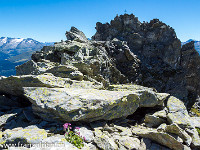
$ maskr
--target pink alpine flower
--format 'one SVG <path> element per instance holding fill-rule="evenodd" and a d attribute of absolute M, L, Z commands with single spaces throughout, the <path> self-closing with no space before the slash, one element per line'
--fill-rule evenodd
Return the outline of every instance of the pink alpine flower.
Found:
<path fill-rule="evenodd" d="M 70 124 L 66 123 L 63 125 L 64 129 L 67 129 L 69 125 Z"/>
<path fill-rule="evenodd" d="M 69 132 L 69 129 L 73 129 L 69 126 L 72 124 L 68 123 L 65 123 L 63 126 L 63 127 L 65 131 L 68 130 L 67 132 Z"/>

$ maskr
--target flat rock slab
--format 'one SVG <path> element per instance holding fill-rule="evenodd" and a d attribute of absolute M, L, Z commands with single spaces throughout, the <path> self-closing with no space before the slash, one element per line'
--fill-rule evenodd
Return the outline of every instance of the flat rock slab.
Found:
<path fill-rule="evenodd" d="M 162 145 L 169 147 L 170 149 L 177 150 L 182 150 L 184 149 L 184 145 L 179 142 L 172 136 L 164 132 L 159 132 L 155 129 L 140 127 L 133 127 L 132 129 L 132 133 L 142 137 L 144 138 L 148 138 L 161 144 Z"/>
<path fill-rule="evenodd" d="M 34 126 L 32 126 L 28 127 L 23 129 L 24 128 L 17 128 L 10 130 L 9 129 L 4 131 L 3 134 L 5 139 L 5 143 L 22 144 L 37 144 L 41 142 L 42 140 L 47 138 L 47 133 L 44 129 L 40 129 Z"/>
<path fill-rule="evenodd" d="M 99 85 L 93 82 L 87 81 L 80 81 L 72 80 L 68 78 L 55 77 L 54 75 L 50 73 L 45 73 L 47 74 L 37 75 L 28 75 L 16 76 L 12 76 L 8 77 L 0 78 L 0 92 L 17 96 L 22 96 L 23 94 L 23 87 L 51 87 L 68 88 L 72 87 L 77 88 L 102 88 L 102 85 Z"/>
<path fill-rule="evenodd" d="M 25 95 L 29 100 L 32 104 L 33 112 L 41 117 L 45 120 L 57 120 L 66 122 L 75 121 L 83 121 L 90 122 L 98 120 L 111 120 L 117 118 L 125 117 L 129 115 L 134 113 L 139 107 L 153 107 L 157 105 L 162 105 L 164 100 L 166 99 L 169 94 L 163 93 L 156 93 L 152 91 L 145 90 L 125 91 L 114 91 L 91 89 L 87 89 L 65 88 L 57 88 L 35 87 L 26 87 L 24 89 Z"/>

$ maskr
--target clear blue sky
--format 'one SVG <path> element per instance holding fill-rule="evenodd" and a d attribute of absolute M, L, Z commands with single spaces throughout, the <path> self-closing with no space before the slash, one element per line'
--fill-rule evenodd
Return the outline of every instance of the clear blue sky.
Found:
<path fill-rule="evenodd" d="M 108 22 L 117 15 L 124 14 L 125 8 L 129 14 L 132 13 L 139 18 L 140 21 L 149 21 L 154 18 L 159 18 L 160 20 L 174 28 L 180 41 L 185 41 L 189 39 L 193 39 L 200 40 L 200 0 L 0 0 L 0 15 L 1 19 L 0 28 L 0 36 L 26 38 L 30 37 L 42 42 L 46 41 L 50 42 L 55 41 L 65 40 L 65 31 L 70 29 L 71 26 L 75 26 L 84 32 L 88 38 L 95 34 L 95 26 L 98 21 L 103 23 Z"/>

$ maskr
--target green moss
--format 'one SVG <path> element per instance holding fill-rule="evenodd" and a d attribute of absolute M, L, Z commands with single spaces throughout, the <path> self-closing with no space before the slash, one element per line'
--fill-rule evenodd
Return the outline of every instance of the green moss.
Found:
<path fill-rule="evenodd" d="M 200 128 L 196 128 L 197 131 L 200 136 Z"/>
<path fill-rule="evenodd" d="M 198 109 L 193 107 L 192 107 L 190 111 L 194 113 L 199 117 L 200 117 L 200 113 Z"/>

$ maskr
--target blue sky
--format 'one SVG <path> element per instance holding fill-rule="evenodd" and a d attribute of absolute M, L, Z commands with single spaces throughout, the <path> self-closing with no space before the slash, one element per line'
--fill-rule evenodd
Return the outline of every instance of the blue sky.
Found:
<path fill-rule="evenodd" d="M 55 41 L 66 40 L 65 31 L 69 30 L 72 25 L 83 31 L 88 38 L 94 35 L 96 22 L 109 22 L 117 15 L 124 14 L 124 10 L 127 10 L 127 13 L 131 14 L 132 13 L 139 18 L 140 22 L 149 21 L 154 18 L 157 18 L 174 28 L 180 41 L 185 41 L 189 39 L 193 39 L 200 40 L 200 0 L 0 0 L 0 15 L 1 19 L 0 28 L 0 37 L 13 37 L 26 38 L 30 37 L 39 41 L 45 42 L 46 41 L 50 42 Z"/>

